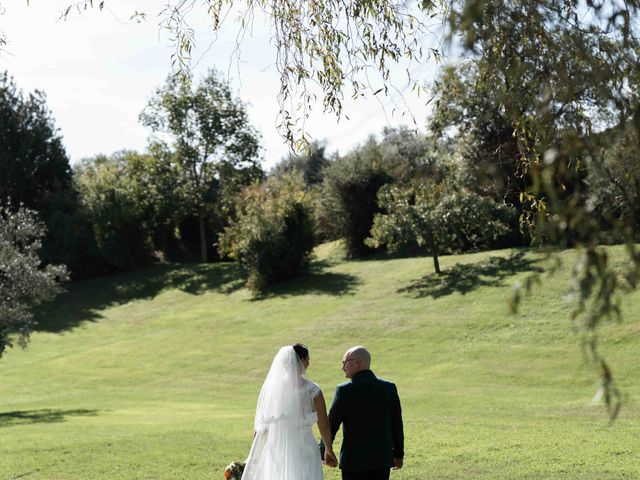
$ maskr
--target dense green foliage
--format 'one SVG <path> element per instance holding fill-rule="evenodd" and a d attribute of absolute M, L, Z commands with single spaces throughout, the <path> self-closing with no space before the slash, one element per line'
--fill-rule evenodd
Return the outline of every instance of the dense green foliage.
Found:
<path fill-rule="evenodd" d="M 47 229 L 47 236 L 43 240 L 43 249 L 42 254 L 46 260 L 55 263 L 66 262 L 73 253 L 66 240 L 69 234 L 68 226 L 77 224 L 75 219 L 77 204 L 77 200 L 72 188 L 72 174 L 67 155 L 62 142 L 62 138 L 47 106 L 45 94 L 39 90 L 25 96 L 18 88 L 8 73 L 0 73 L 0 202 L 9 202 L 14 205 L 23 205 L 37 212 Z"/>
<path fill-rule="evenodd" d="M 587 182 L 590 202 L 589 207 L 602 225 L 605 238 L 608 232 L 617 235 L 610 239 L 619 241 L 625 237 L 619 233 L 628 231 L 635 241 L 640 240 L 640 148 L 638 148 L 638 131 L 630 125 L 626 125 L 621 128 L 605 131 L 600 135 L 608 137 L 606 149 L 601 158 L 595 159 L 591 157 L 587 159 Z M 602 142 L 599 134 L 594 140 L 598 143 Z"/>
<path fill-rule="evenodd" d="M 315 212 L 319 230 L 319 236 L 322 240 L 343 238 L 346 244 L 348 255 L 354 258 L 365 256 L 371 251 L 364 241 L 369 235 L 374 216 L 379 210 L 377 203 L 377 194 L 381 186 L 391 182 L 405 183 L 415 178 L 434 175 L 434 170 L 427 155 L 427 145 L 424 138 L 405 127 L 399 128 L 384 128 L 380 140 L 372 136 L 362 145 L 354 147 L 347 155 L 333 157 L 323 172 L 323 183 L 317 196 Z"/>
<path fill-rule="evenodd" d="M 188 207 L 182 200 L 179 187 L 180 177 L 177 173 L 175 165 L 168 161 L 159 153 L 152 151 L 143 154 L 127 151 L 116 153 L 111 156 L 112 160 L 118 167 L 120 171 L 120 177 L 127 193 L 134 202 L 154 252 L 161 252 L 165 257 L 170 259 L 178 256 L 182 250 L 176 230 L 180 223 L 187 215 Z"/>
<path fill-rule="evenodd" d="M 467 61 L 456 65 L 444 66 L 433 85 L 433 92 L 437 100 L 435 107 L 427 122 L 430 137 L 438 146 L 440 151 L 452 154 L 458 159 L 459 167 L 457 174 L 459 186 L 467 188 L 500 202 L 504 202 L 521 211 L 520 193 L 526 190 L 531 184 L 529 177 L 519 170 L 518 164 L 519 152 L 514 129 L 507 117 L 493 84 L 487 82 L 475 63 Z"/>
<path fill-rule="evenodd" d="M 36 305 L 52 298 L 60 292 L 59 283 L 67 279 L 67 272 L 64 266 L 56 266 L 52 265 L 42 266 L 39 252 L 44 234 L 44 227 L 38 220 L 35 212 L 24 208 L 13 209 L 9 206 L 0 206 L 0 358 L 8 347 L 12 347 L 16 338 L 20 346 L 25 347 L 34 325 L 32 308 Z"/>
<path fill-rule="evenodd" d="M 11 201 L 14 205 L 23 204 L 37 211 L 48 211 L 53 197 L 69 190 L 71 186 L 71 171 L 68 158 L 62 143 L 62 139 L 46 104 L 46 98 L 43 92 L 36 91 L 25 97 L 6 72 L 0 74 L 0 179 L 0 199 Z"/>
<path fill-rule="evenodd" d="M 246 286 L 255 294 L 263 292 L 267 287 L 300 274 L 308 268 L 311 252 L 315 242 L 313 214 L 305 193 L 305 185 L 302 179 L 293 173 L 279 178 L 272 178 L 261 185 L 246 188 L 241 196 L 237 219 L 232 221 L 220 238 L 220 253 L 235 260 L 240 264 L 247 276 Z"/>
<path fill-rule="evenodd" d="M 447 175 L 448 171 L 442 159 L 436 158 L 427 138 L 421 133 L 405 126 L 401 126 L 396 128 L 384 127 L 380 135 L 380 139 L 371 138 L 359 150 L 359 157 L 378 165 L 393 178 L 395 182 L 408 183 L 415 179 L 431 178 L 435 180 L 441 180 L 443 176 Z"/>
<path fill-rule="evenodd" d="M 227 216 L 232 197 L 243 187 L 264 176 L 259 164 L 259 135 L 249 124 L 244 104 L 232 94 L 230 85 L 221 79 L 218 73 L 211 69 L 195 88 L 173 76 L 169 77 L 164 85 L 157 90 L 140 116 L 141 121 L 155 133 L 149 150 L 169 163 L 176 180 L 180 200 L 190 214 L 198 220 L 201 261 L 208 261 L 211 241 L 207 239 L 207 224 L 222 212 L 223 218 Z"/>
<path fill-rule="evenodd" d="M 380 187 L 392 181 L 391 177 L 370 158 L 361 156 L 359 150 L 354 150 L 351 154 L 334 160 L 325 170 L 324 179 L 318 210 L 319 223 L 324 232 L 326 238 L 342 238 L 346 245 L 348 257 L 359 258 L 365 256 L 371 249 L 363 242 L 369 235 L 375 213 L 379 211 L 376 201 L 378 191 Z"/>
<path fill-rule="evenodd" d="M 424 181 L 413 185 L 404 186 L 396 185 L 386 185 L 379 190 L 378 203 L 383 213 L 376 213 L 371 231 L 371 237 L 365 241 L 375 248 L 385 245 L 392 251 L 396 251 L 408 245 L 415 243 L 426 249 L 432 255 L 435 273 L 441 273 L 438 258 L 440 254 L 492 246 L 502 237 L 508 234 L 514 212 L 506 206 L 499 204 L 488 198 L 463 189 L 457 189 L 447 185 Z"/>
<path fill-rule="evenodd" d="M 120 271 L 134 269 L 150 262 L 153 250 L 151 239 L 152 226 L 148 224 L 149 217 L 143 209 L 142 196 L 145 191 L 137 191 L 133 179 L 127 170 L 130 165 L 129 159 L 131 155 L 109 157 L 102 156 L 86 160 L 74 170 L 75 181 L 85 211 L 90 223 L 104 271 Z"/>
<path fill-rule="evenodd" d="M 550 276 L 516 316 L 508 316 L 505 306 L 512 284 L 532 270 L 547 266 L 534 251 L 495 251 L 442 257 L 443 275 L 425 275 L 431 268 L 430 257 L 344 262 L 335 260 L 341 252 L 323 244 L 309 274 L 278 286 L 272 294 L 256 301 L 242 285 L 244 276 L 232 263 L 156 265 L 140 271 L 74 283 L 38 316 L 41 330 L 32 336 L 28 352 L 16 350 L 2 359 L 0 430 L 0 471 L 5 478 L 121 480 L 221 479 L 225 465 L 247 457 L 251 443 L 256 401 L 271 360 L 281 345 L 303 340 L 311 350 L 310 379 L 321 385 L 327 402 L 331 402 L 335 385 L 345 380 L 339 364 L 346 349 L 361 342 L 372 351 L 374 373 L 396 383 L 402 401 L 406 439 L 405 467 L 391 474 L 394 480 L 483 480 L 510 479 L 544 480 L 629 479 L 638 478 L 637 445 L 640 387 L 638 367 L 640 297 L 635 292 L 623 300 L 626 323 L 609 325 L 601 331 L 601 347 L 614 363 L 616 377 L 630 398 L 613 428 L 608 426 L 601 404 L 590 402 L 597 388 L 566 319 L 569 307 L 564 299 L 577 251 L 562 251 L 565 266 Z M 621 247 L 606 249 L 613 263 L 623 268 L 626 257 Z M 325 480 L 339 480 L 340 471 L 325 468 Z"/>
<path fill-rule="evenodd" d="M 269 175 L 282 176 L 294 172 L 302 176 L 306 184 L 310 186 L 321 184 L 323 179 L 323 169 L 329 164 L 329 158 L 327 158 L 325 142 L 313 141 L 306 150 L 299 154 L 292 153 L 280 161 L 271 171 Z"/>

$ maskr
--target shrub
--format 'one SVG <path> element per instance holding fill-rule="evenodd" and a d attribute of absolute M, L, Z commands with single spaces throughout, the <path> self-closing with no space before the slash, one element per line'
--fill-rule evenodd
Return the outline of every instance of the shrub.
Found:
<path fill-rule="evenodd" d="M 260 185 L 247 188 L 241 196 L 237 219 L 231 222 L 220 237 L 219 251 L 222 256 L 227 256 L 238 262 L 246 273 L 247 279 L 246 285 L 255 294 L 263 292 L 268 286 L 293 277 L 305 271 L 309 265 L 311 252 L 314 245 L 314 223 L 311 208 L 305 194 L 305 184 L 299 176 L 288 175 L 278 179 L 272 178 Z"/>
<path fill-rule="evenodd" d="M 390 182 L 393 179 L 374 162 L 362 158 L 356 153 L 336 160 L 326 169 L 320 202 L 316 213 L 321 232 L 325 239 L 333 239 L 342 238 L 345 242 L 347 255 L 352 258 L 359 258 L 364 256 L 372 250 L 363 242 L 368 236 L 373 223 L 374 216 L 379 210 L 376 199 L 380 187 Z"/>

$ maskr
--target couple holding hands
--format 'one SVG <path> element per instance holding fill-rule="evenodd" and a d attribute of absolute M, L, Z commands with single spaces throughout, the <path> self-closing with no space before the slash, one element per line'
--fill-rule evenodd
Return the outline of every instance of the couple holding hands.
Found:
<path fill-rule="evenodd" d="M 305 377 L 310 361 L 309 351 L 304 344 L 281 347 L 275 357 L 260 392 L 255 417 L 255 435 L 242 478 L 244 480 L 323 480 L 322 463 L 330 467 L 340 466 L 343 480 L 388 480 L 392 469 L 402 469 L 404 452 L 404 440 L 401 407 L 396 387 L 393 383 L 377 378 L 371 370 L 371 355 L 363 346 L 352 347 L 343 355 L 342 370 L 349 381 L 338 385 L 328 415 L 323 394 L 319 386 Z M 332 448 L 333 440 L 341 424 L 343 428 L 343 438 L 339 462 Z M 318 426 L 321 435 L 320 452 L 312 431 L 315 422 Z"/>

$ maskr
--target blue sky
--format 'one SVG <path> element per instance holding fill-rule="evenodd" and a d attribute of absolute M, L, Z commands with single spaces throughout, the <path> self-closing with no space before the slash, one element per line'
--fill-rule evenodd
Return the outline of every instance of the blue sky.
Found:
<path fill-rule="evenodd" d="M 172 48 L 167 34 L 159 28 L 159 14 L 165 2 L 156 0 L 107 0 L 105 11 L 91 10 L 71 16 L 65 21 L 58 21 L 61 10 L 72 0 L 31 0 L 29 5 L 20 0 L 0 0 L 6 11 L 0 18 L 0 28 L 6 35 L 9 43 L 0 55 L 0 70 L 8 70 L 23 91 L 43 90 L 72 162 L 100 153 L 108 153 L 125 148 L 144 150 L 149 132 L 138 122 L 138 116 L 156 87 L 160 86 L 170 72 Z M 196 33 L 196 48 L 192 56 L 197 62 L 194 72 L 196 78 L 212 66 L 229 75 L 233 90 L 248 106 L 250 121 L 261 132 L 266 168 L 270 167 L 287 154 L 288 148 L 276 130 L 278 73 L 273 65 L 275 50 L 271 45 L 268 25 L 264 19 L 256 18 L 252 35 L 242 41 L 240 62 L 234 59 L 236 28 L 233 15 L 228 17 L 228 24 L 215 41 L 203 11 L 194 11 L 191 21 Z M 403 76 L 398 76 L 396 87 L 403 92 L 404 98 L 374 98 L 345 101 L 345 111 L 350 120 L 343 118 L 339 121 L 331 114 L 322 114 L 320 104 L 314 108 L 315 115 L 307 122 L 306 129 L 312 138 L 327 139 L 329 151 L 338 150 L 343 153 L 373 134 L 377 134 L 387 125 L 411 124 L 411 115 L 421 127 L 427 115 L 426 96 L 416 97 L 409 89 Z M 411 71 L 419 78 L 429 80 L 438 66 L 431 60 Z M 129 17 L 136 11 L 146 12 L 146 22 L 132 22 Z"/>

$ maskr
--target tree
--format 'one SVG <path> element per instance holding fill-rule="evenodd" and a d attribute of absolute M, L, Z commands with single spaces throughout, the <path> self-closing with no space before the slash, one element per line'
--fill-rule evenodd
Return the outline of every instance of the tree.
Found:
<path fill-rule="evenodd" d="M 221 80 L 216 72 L 211 70 L 195 89 L 175 77 L 169 77 L 165 85 L 157 90 L 140 116 L 142 123 L 150 128 L 154 134 L 150 150 L 174 165 L 178 181 L 178 191 L 189 212 L 197 217 L 200 242 L 201 262 L 208 261 L 206 227 L 207 219 L 214 215 L 215 206 L 223 197 L 228 198 L 242 185 L 249 184 L 263 175 L 259 162 L 259 141 L 257 132 L 249 125 L 245 108 L 241 101 L 233 97 L 229 84 Z"/>
<path fill-rule="evenodd" d="M 363 242 L 369 235 L 374 216 L 379 210 L 375 200 L 380 187 L 394 180 L 379 165 L 379 158 L 375 155 L 370 155 L 367 145 L 375 144 L 375 140 L 371 139 L 365 147 L 355 149 L 346 156 L 334 159 L 325 170 L 323 183 L 317 212 L 317 216 L 325 237 L 331 239 L 343 239 L 345 243 L 347 256 L 353 258 L 360 258 L 371 252 L 371 248 Z"/>
<path fill-rule="evenodd" d="M 449 65 L 443 68 L 434 82 L 433 91 L 435 106 L 427 122 L 431 141 L 435 142 L 439 151 L 444 153 L 454 151 L 461 161 L 462 172 L 460 179 L 465 187 L 482 195 L 489 196 L 499 202 L 503 201 L 519 210 L 520 206 L 520 193 L 531 185 L 531 179 L 520 171 L 518 163 L 519 151 L 514 128 L 507 117 L 494 85 L 488 82 L 479 71 L 477 63 L 469 60 L 453 65 Z"/>
<path fill-rule="evenodd" d="M 48 235 L 43 240 L 43 257 L 47 260 L 56 263 L 66 260 L 70 255 L 70 251 L 59 248 L 65 244 L 64 238 L 69 234 L 63 226 L 74 213 L 78 201 L 72 187 L 72 176 L 68 158 L 62 143 L 62 138 L 47 107 L 44 93 L 36 91 L 26 96 L 19 90 L 10 76 L 5 72 L 0 74 L 0 202 L 10 201 L 14 205 L 23 205 L 38 212 L 40 218 L 47 227 Z M 67 217 L 65 221 L 61 221 L 63 216 Z"/>
<path fill-rule="evenodd" d="M 73 277 L 78 278 L 118 271 L 132 270 L 158 259 L 181 259 L 185 257 L 185 248 L 179 234 L 179 227 L 189 212 L 179 195 L 179 177 L 176 173 L 174 164 L 149 153 L 140 153 L 133 151 L 120 151 L 107 156 L 101 155 L 83 160 L 74 166 L 74 183 L 80 203 L 71 216 L 53 217 L 64 225 L 70 234 L 62 239 L 68 243 L 63 248 L 74 253 L 69 260 Z"/>
<path fill-rule="evenodd" d="M 293 173 L 279 177 L 272 177 L 262 184 L 246 188 L 241 196 L 242 201 L 237 218 L 231 222 L 220 238 L 219 247 L 221 255 L 228 256 L 238 262 L 247 275 L 247 287 L 255 294 L 263 292 L 268 286 L 293 277 L 305 271 L 310 263 L 311 253 L 315 243 L 313 215 L 306 194 L 305 184 L 299 175 Z"/>
<path fill-rule="evenodd" d="M 629 232 L 630 236 L 636 241 L 640 240 L 640 151 L 638 147 L 637 130 L 631 125 L 625 125 L 622 129 L 618 128 L 609 130 L 593 138 L 594 143 L 603 145 L 603 154 L 601 159 L 587 158 L 587 177 L 586 181 L 591 202 L 589 206 L 594 214 L 600 216 L 602 224 L 608 227 L 612 232 Z"/>
<path fill-rule="evenodd" d="M 61 137 L 55 126 L 54 121 L 47 107 L 45 94 L 37 90 L 25 97 L 7 73 L 0 73 L 0 180 L 0 198 L 3 202 L 10 198 L 13 204 L 23 204 L 38 211 L 46 210 L 51 198 L 61 191 L 69 191 L 71 187 L 71 170 Z"/>
<path fill-rule="evenodd" d="M 277 176 L 282 176 L 292 172 L 301 174 L 306 184 L 310 186 L 321 184 L 323 179 L 323 169 L 328 165 L 329 161 L 326 155 L 326 142 L 312 141 L 308 149 L 299 154 L 292 153 L 277 164 L 272 170 L 271 174 Z"/>
<path fill-rule="evenodd" d="M 363 144 L 356 147 L 345 156 L 337 156 L 328 163 L 323 175 L 323 183 L 317 201 L 316 216 L 321 236 L 324 240 L 341 238 L 345 240 L 348 255 L 357 258 L 371 252 L 371 248 L 364 241 L 369 236 L 374 216 L 379 210 L 376 200 L 380 187 L 389 182 L 404 183 L 426 176 L 440 177 L 445 173 L 430 154 L 425 137 L 406 127 L 392 128 L 383 128 L 380 141 L 373 135 Z"/>
<path fill-rule="evenodd" d="M 381 133 L 381 139 L 376 142 L 368 142 L 367 147 L 374 151 L 382 168 L 398 183 L 407 183 L 413 180 L 427 176 L 441 177 L 445 172 L 438 169 L 427 139 L 424 135 L 406 126 L 398 127 L 384 127 Z"/>
<path fill-rule="evenodd" d="M 16 339 L 20 346 L 25 347 L 34 324 L 32 310 L 33 306 L 51 299 L 60 292 L 60 282 L 67 280 L 68 276 L 65 266 L 48 265 L 43 268 L 38 253 L 44 233 L 44 226 L 37 220 L 36 213 L 23 207 L 14 210 L 6 206 L 0 206 L 0 358 L 8 346 L 12 347 Z"/>
<path fill-rule="evenodd" d="M 126 157 L 121 156 L 109 157 L 101 155 L 94 158 L 84 160 L 75 170 L 75 180 L 83 208 L 89 220 L 99 255 L 101 265 L 94 266 L 99 273 L 130 270 L 150 262 L 154 251 L 151 239 L 151 229 L 141 203 L 136 197 L 132 180 L 126 173 Z"/>
<path fill-rule="evenodd" d="M 135 205 L 153 250 L 169 257 L 179 248 L 176 232 L 180 224 L 187 214 L 187 205 L 184 205 L 179 194 L 179 176 L 176 170 L 176 165 L 161 156 L 150 153 L 140 153 L 133 151 L 122 151 L 111 155 L 111 159 L 120 171 L 119 178 L 127 195 Z"/>
<path fill-rule="evenodd" d="M 366 240 L 367 244 L 375 248 L 385 245 L 393 252 L 414 242 L 425 249 L 432 255 L 435 273 L 441 273 L 438 256 L 442 253 L 486 246 L 510 231 L 510 218 L 514 215 L 513 210 L 490 199 L 463 189 L 452 189 L 441 183 L 423 181 L 410 185 L 384 185 L 378 195 L 378 203 L 384 213 L 376 213 L 371 230 L 371 237 Z"/>
<path fill-rule="evenodd" d="M 586 159 L 603 163 L 603 142 L 593 142 L 594 134 L 630 124 L 636 131 L 640 130 L 638 65 L 640 52 L 637 24 L 640 1 L 585 2 L 560 0 L 474 1 L 452 2 L 449 18 L 452 33 L 459 33 L 467 54 L 476 61 L 483 83 L 490 87 L 516 139 L 518 170 L 531 178 L 530 187 L 521 192 L 523 219 L 537 238 L 555 245 L 576 245 L 581 254 L 572 279 L 578 287 L 571 318 L 598 367 L 610 415 L 615 419 L 621 404 L 621 397 L 613 382 L 610 369 L 597 348 L 598 330 L 604 322 L 620 318 L 620 307 L 614 296 L 624 286 L 635 288 L 640 278 L 640 258 L 630 233 L 619 226 L 616 233 L 627 239 L 630 269 L 618 273 L 609 262 L 606 251 L 598 247 L 603 227 L 593 218 L 591 201 L 584 181 Z M 610 144 L 614 137 L 602 141 Z"/>

